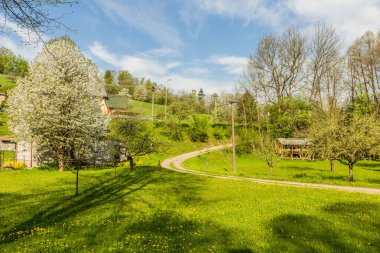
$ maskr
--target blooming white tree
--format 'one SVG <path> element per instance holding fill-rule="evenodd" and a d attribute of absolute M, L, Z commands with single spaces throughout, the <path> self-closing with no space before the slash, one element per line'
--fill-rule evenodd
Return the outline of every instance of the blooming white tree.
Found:
<path fill-rule="evenodd" d="M 50 161 L 58 161 L 60 171 L 64 170 L 65 163 L 74 159 L 82 158 L 89 154 L 98 136 L 103 134 L 106 127 L 106 119 L 100 112 L 99 103 L 102 90 L 102 85 L 97 76 L 98 70 L 96 66 L 84 56 L 72 40 L 67 37 L 51 40 L 38 55 L 33 62 L 28 76 L 17 81 L 17 85 L 9 96 L 10 128 L 20 140 L 36 145 L 39 155 Z"/>

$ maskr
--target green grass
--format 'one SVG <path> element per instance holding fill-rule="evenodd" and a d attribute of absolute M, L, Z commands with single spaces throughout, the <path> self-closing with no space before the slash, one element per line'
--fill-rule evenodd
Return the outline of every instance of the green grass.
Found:
<path fill-rule="evenodd" d="M 1 87 L 0 88 L 0 92 L 4 92 L 4 91 L 12 88 L 15 87 L 16 83 L 16 77 L 7 75 L 0 74 L 0 83 Z"/>
<path fill-rule="evenodd" d="M 136 112 L 142 115 L 147 117 L 151 117 L 152 115 L 152 103 L 149 103 L 136 100 L 131 100 L 132 111 Z M 164 110 L 164 106 L 162 105 L 155 104 L 154 107 L 154 116 L 156 117 L 159 112 Z"/>
<path fill-rule="evenodd" d="M 145 167 L 133 172 L 118 167 L 115 177 L 114 170 L 88 170 L 80 172 L 80 196 L 74 198 L 75 176 L 72 172 L 59 173 L 55 171 L 0 171 L 0 247 L 2 252 L 216 252 L 380 252 L 380 196 L 341 192 L 337 191 L 257 184 L 199 177 Z"/>
<path fill-rule="evenodd" d="M 328 161 L 324 161 L 316 160 L 317 161 L 294 159 L 281 159 L 277 167 L 273 169 L 273 175 L 269 177 L 269 170 L 265 163 L 251 156 L 242 156 L 237 158 L 237 175 L 241 176 L 268 179 L 296 181 L 328 184 L 360 186 L 380 188 L 380 162 L 368 161 L 362 161 L 357 163 L 354 167 L 354 182 L 348 182 L 348 167 L 335 160 L 335 173 L 330 172 L 330 166 Z M 188 160 L 183 163 L 184 167 L 195 170 L 221 175 L 232 175 L 232 162 L 230 150 L 223 150 L 205 154 L 199 157 L 195 157 Z"/>
<path fill-rule="evenodd" d="M 6 113 L 2 112 L 0 112 L 0 136 L 8 135 L 12 134 L 11 133 L 8 127 L 8 117 Z"/>

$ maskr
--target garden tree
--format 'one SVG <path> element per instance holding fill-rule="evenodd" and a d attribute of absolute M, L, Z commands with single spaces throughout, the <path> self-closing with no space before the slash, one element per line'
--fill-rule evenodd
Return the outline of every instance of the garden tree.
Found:
<path fill-rule="evenodd" d="M 195 111 L 194 109 L 195 105 L 194 101 L 191 98 L 187 97 L 187 98 L 177 102 L 172 103 L 169 108 L 168 111 L 172 116 L 176 118 L 178 123 L 180 124 L 186 119 L 192 115 Z"/>
<path fill-rule="evenodd" d="M 243 95 L 239 96 L 237 107 L 237 121 L 244 124 L 246 128 L 248 124 L 252 126 L 257 120 L 257 103 L 253 96 L 246 90 Z"/>
<path fill-rule="evenodd" d="M 205 95 L 206 96 L 202 88 L 201 88 L 197 94 L 197 96 L 196 111 L 199 113 L 206 113 L 207 109 L 206 111 Z"/>
<path fill-rule="evenodd" d="M 257 136 L 257 137 L 253 142 L 253 152 L 256 157 L 261 160 L 265 162 L 269 168 L 270 176 L 272 176 L 272 173 L 273 169 L 276 165 L 279 160 L 279 158 L 276 153 L 276 145 L 275 141 L 271 136 L 269 132 L 265 131 L 266 132 L 260 132 Z"/>
<path fill-rule="evenodd" d="M 120 70 L 118 73 L 117 77 L 118 81 L 118 84 L 121 86 L 127 86 L 131 84 L 131 83 L 127 81 L 133 80 L 133 76 L 126 70 Z"/>
<path fill-rule="evenodd" d="M 347 52 L 347 64 L 350 93 L 351 102 L 354 102 L 357 95 L 364 94 L 367 100 L 374 104 L 376 114 L 380 116 L 380 33 L 378 33 L 376 37 L 372 32 L 367 32 L 353 43 Z"/>
<path fill-rule="evenodd" d="M 28 69 L 28 62 L 20 57 L 16 57 L 12 51 L 6 48 L 2 47 L 1 49 L 0 47 L 0 74 L 4 74 L 15 75 L 24 77 L 27 73 Z"/>
<path fill-rule="evenodd" d="M 317 156 L 323 159 L 328 159 L 330 163 L 330 171 L 334 173 L 334 160 L 338 160 L 340 149 L 339 144 L 340 130 L 340 126 L 344 121 L 344 113 L 340 110 L 331 110 L 327 111 L 319 110 L 314 113 L 312 118 L 310 127 L 308 131 L 308 137 L 311 141 L 312 144 L 310 148 L 313 156 Z"/>
<path fill-rule="evenodd" d="M 318 23 L 314 28 L 314 32 L 310 45 L 309 77 L 310 87 L 310 100 L 316 102 L 322 109 L 325 93 L 328 99 L 327 101 L 336 101 L 337 91 L 337 83 L 341 76 L 338 78 L 333 78 L 338 74 L 341 60 L 340 53 L 340 42 L 339 38 L 336 34 L 334 29 Z"/>
<path fill-rule="evenodd" d="M 61 17 L 54 17 L 49 14 L 52 10 L 52 9 L 62 5 L 67 5 L 71 6 L 75 5 L 79 1 L 71 0 L 43 0 L 45 1 L 37 0 L 2 0 L 0 3 L 0 12 L 1 16 L 0 18 L 1 26 L 0 31 L 3 31 L 8 22 L 14 23 L 19 27 L 27 31 L 31 35 L 37 35 L 38 40 L 45 42 L 42 38 L 44 34 L 54 33 L 59 28 L 63 27 L 67 29 L 69 28 L 60 22 Z M 34 36 L 30 36 L 31 40 Z"/>
<path fill-rule="evenodd" d="M 135 157 L 153 153 L 158 152 L 165 147 L 164 143 L 156 138 L 155 137 L 153 131 L 153 127 L 148 125 L 148 122 L 142 120 L 135 117 L 129 117 L 125 118 L 116 118 L 110 121 L 110 131 L 109 135 L 110 139 L 117 142 L 120 154 L 126 157 L 130 164 L 131 171 L 134 169 L 134 159 Z"/>
<path fill-rule="evenodd" d="M 112 85 L 107 85 L 106 83 L 105 88 L 105 90 L 107 95 L 114 95 L 119 94 L 122 88 L 120 87 L 122 86 L 111 84 Z"/>
<path fill-rule="evenodd" d="M 133 95 L 133 98 L 140 101 L 145 101 L 147 99 L 148 91 L 147 91 L 145 86 L 143 85 L 139 85 L 135 87 Z"/>
<path fill-rule="evenodd" d="M 307 100 L 302 98 L 285 98 L 276 103 L 272 105 L 267 106 L 266 111 L 269 117 L 269 124 L 270 132 L 274 138 L 284 137 L 285 138 L 293 137 L 297 134 L 301 134 L 306 131 L 310 124 L 311 114 L 311 106 Z"/>
<path fill-rule="evenodd" d="M 256 54 L 250 58 L 246 71 L 245 76 L 248 82 L 254 85 L 257 92 L 262 93 L 266 100 L 277 102 L 286 97 L 292 96 L 296 92 L 300 90 L 304 86 L 303 82 L 306 76 L 303 70 L 306 60 L 307 53 L 306 40 L 296 28 L 289 28 L 283 32 L 281 36 L 269 35 L 264 37 L 260 40 Z"/>
<path fill-rule="evenodd" d="M 10 127 L 18 139 L 36 145 L 40 158 L 49 161 L 58 161 L 60 171 L 64 171 L 64 164 L 68 161 L 75 159 L 79 156 L 85 158 L 91 153 L 91 149 L 98 137 L 102 135 L 106 127 L 106 120 L 99 110 L 99 103 L 102 87 L 101 81 L 97 77 L 98 69 L 90 60 L 86 59 L 74 42 L 66 36 L 50 41 L 36 57 L 30 68 L 29 75 L 17 81 L 17 85 L 12 91 L 9 98 Z"/>
<path fill-rule="evenodd" d="M 192 122 L 190 127 L 189 132 L 190 139 L 194 142 L 207 142 L 209 138 L 208 134 L 208 130 L 209 126 L 207 117 L 204 115 L 193 115 L 192 118 L 193 118 L 193 122 Z"/>
<path fill-rule="evenodd" d="M 353 168 L 355 163 L 361 159 L 370 158 L 371 155 L 374 155 L 374 151 L 380 150 L 379 148 L 380 144 L 380 122 L 373 115 L 365 116 L 355 114 L 353 115 L 349 115 L 346 119 L 340 126 L 335 140 L 338 152 L 336 154 L 340 162 L 348 166 L 349 170 L 349 175 L 348 177 L 349 181 L 353 181 Z"/>
<path fill-rule="evenodd" d="M 115 77 L 114 79 L 115 76 L 115 72 L 110 70 L 106 70 L 104 73 L 103 78 L 106 85 L 113 85 L 115 80 L 114 81 Z"/>

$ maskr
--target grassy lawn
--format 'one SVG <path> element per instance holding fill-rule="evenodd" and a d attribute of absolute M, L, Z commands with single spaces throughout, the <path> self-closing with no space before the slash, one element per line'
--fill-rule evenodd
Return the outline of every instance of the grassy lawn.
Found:
<path fill-rule="evenodd" d="M 9 135 L 11 133 L 8 127 L 8 117 L 6 113 L 2 112 L 0 112 L 0 136 Z"/>
<path fill-rule="evenodd" d="M 113 170 L 88 170 L 80 172 L 80 197 L 73 197 L 75 177 L 73 173 L 37 170 L 29 171 L 0 171 L 0 247 L 2 252 L 40 252 L 44 251 L 89 252 L 285 252 L 380 252 L 380 196 L 341 192 L 331 190 L 309 189 L 258 184 L 206 178 L 159 170 L 149 167 L 140 167 L 137 171 L 131 172 L 119 167 L 115 175 Z"/>
<path fill-rule="evenodd" d="M 0 92 L 4 92 L 4 91 L 12 88 L 15 87 L 16 83 L 16 77 L 11 76 L 7 75 L 0 74 L 0 83 L 1 87 L 0 88 Z"/>
<path fill-rule="evenodd" d="M 251 156 L 242 156 L 237 158 L 237 175 L 240 176 L 280 180 L 285 180 L 328 184 L 345 185 L 373 187 L 380 188 L 380 162 L 366 161 L 358 162 L 354 167 L 354 182 L 351 183 L 347 181 L 348 173 L 348 167 L 335 160 L 335 173 L 330 172 L 330 166 L 328 161 L 315 161 L 295 159 L 296 160 L 286 159 L 279 160 L 278 166 L 274 168 L 272 177 L 269 176 L 269 170 L 265 163 Z M 223 150 L 201 155 L 203 156 L 191 158 L 183 163 L 184 167 L 195 170 L 221 175 L 232 175 L 232 161 L 230 152 L 227 150 Z"/>
<path fill-rule="evenodd" d="M 140 101 L 136 100 L 131 100 L 131 104 L 132 108 L 133 111 L 138 113 L 142 115 L 147 117 L 151 117 L 152 115 L 152 104 L 150 103 Z M 156 117 L 159 112 L 164 110 L 164 106 L 162 105 L 155 104 L 154 107 L 154 116 Z"/>

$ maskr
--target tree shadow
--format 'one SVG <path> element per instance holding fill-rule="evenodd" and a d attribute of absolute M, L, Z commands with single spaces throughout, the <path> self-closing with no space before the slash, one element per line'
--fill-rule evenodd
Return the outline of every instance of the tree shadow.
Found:
<path fill-rule="evenodd" d="M 131 252 L 210 252 L 253 252 L 249 249 L 240 248 L 234 243 L 232 231 L 210 220 L 197 218 L 191 212 L 198 208 L 188 208 L 185 213 L 180 213 L 170 206 L 175 205 L 187 206 L 212 205 L 213 200 L 202 199 L 198 193 L 205 189 L 204 179 L 182 174 L 145 168 L 134 172 L 124 172 L 114 177 L 112 172 L 105 178 L 105 172 L 99 178 L 90 173 L 88 179 L 93 183 L 77 197 L 65 196 L 53 200 L 54 196 L 47 196 L 45 205 L 40 206 L 30 218 L 20 218 L 20 222 L 8 228 L 3 228 L 4 233 L 0 237 L 0 248 L 6 246 L 11 250 L 15 249 L 17 244 L 29 244 L 32 251 L 46 250 L 39 242 L 46 239 L 53 243 L 49 247 L 57 251 L 80 252 L 89 250 L 100 251 Z M 0 199 L 6 206 L 15 201 L 23 201 L 42 194 L 40 190 L 38 193 L 23 196 L 16 194 L 1 194 Z M 33 235 L 34 228 L 51 230 L 50 235 Z M 149 199 L 151 195 L 159 201 L 168 202 L 169 209 L 164 205 L 154 206 L 154 200 Z M 46 196 L 51 194 L 59 196 L 60 191 L 45 191 Z M 101 215 L 102 208 L 107 209 L 112 208 L 112 212 Z M 143 210 L 138 209 L 143 202 L 148 207 Z M 169 192 L 165 196 L 160 195 L 161 191 Z M 144 195 L 138 192 L 144 190 Z M 23 205 L 28 207 L 26 201 Z M 154 185 L 148 188 L 150 184 Z"/>
<path fill-rule="evenodd" d="M 309 215 L 297 214 L 287 214 L 276 217 L 270 221 L 269 226 L 273 236 L 271 246 L 267 252 L 379 252 L 380 246 L 380 205 L 366 202 L 337 202 L 322 208 L 323 214 L 318 217 Z M 330 216 L 333 216 L 331 220 L 335 222 L 330 221 Z M 357 226 L 352 225 L 357 223 Z"/>
<path fill-rule="evenodd" d="M 295 214 L 287 214 L 273 218 L 269 224 L 269 226 L 272 231 L 273 237 L 271 246 L 267 252 L 351 252 L 355 252 L 355 249 L 346 244 L 338 232 L 333 229 L 333 224 L 326 220 L 314 216 Z"/>
<path fill-rule="evenodd" d="M 249 249 L 234 249 L 232 240 L 233 236 L 233 232 L 215 223 L 203 220 L 195 220 L 173 211 L 157 210 L 154 213 L 146 214 L 137 220 L 125 214 L 116 214 L 107 219 L 107 226 L 100 224 L 87 229 L 87 231 L 81 231 L 83 244 L 91 245 L 95 251 L 104 249 L 104 244 L 109 248 L 117 249 L 117 252 L 239 252 L 246 253 L 254 252 Z M 72 244 L 65 250 L 70 251 L 77 252 L 82 250 L 81 245 Z M 104 238 L 104 233 L 108 234 L 112 234 L 112 238 Z M 102 231 L 101 235 L 98 231 Z"/>
<path fill-rule="evenodd" d="M 66 219 L 92 208 L 107 203 L 118 201 L 122 201 L 124 197 L 142 189 L 157 179 L 151 178 L 148 174 L 141 171 L 132 175 L 124 172 L 115 177 L 104 179 L 84 190 L 79 196 L 59 197 L 59 195 L 55 196 L 55 201 L 50 201 L 54 203 L 45 207 L 30 218 L 14 227 L 10 230 L 3 233 L 3 240 L 0 240 L 0 245 L 13 242 L 21 237 L 28 235 L 29 231 L 36 227 L 46 227 L 51 226 Z M 28 196 L 17 195 L 17 194 L 12 197 L 8 195 L 8 204 L 11 202 L 16 202 Z M 22 233 L 16 233 L 20 231 L 25 231 Z M 48 195 L 53 193 L 44 193 Z"/>

